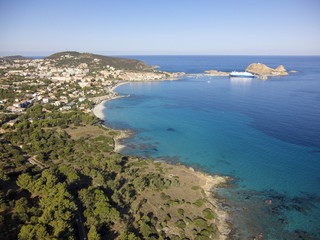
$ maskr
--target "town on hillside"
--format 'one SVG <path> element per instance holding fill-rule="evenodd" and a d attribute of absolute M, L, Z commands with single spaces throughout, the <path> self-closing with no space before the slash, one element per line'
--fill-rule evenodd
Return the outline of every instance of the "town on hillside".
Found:
<path fill-rule="evenodd" d="M 103 64 L 103 59 L 96 57 L 101 55 L 86 54 L 84 59 L 84 54 L 73 55 L 67 52 L 60 54 L 55 58 L 32 59 L 21 57 L 8 57 L 0 58 L 0 83 L 1 87 L 0 104 L 0 111 L 5 112 L 16 113 L 25 112 L 27 108 L 36 103 L 42 103 L 54 110 L 67 111 L 75 107 L 85 112 L 89 112 L 93 105 L 100 98 L 96 98 L 104 95 L 104 99 L 112 98 L 116 94 L 111 89 L 120 82 L 135 81 L 157 81 L 167 79 L 171 79 L 179 75 L 171 73 L 155 70 L 150 67 L 147 71 L 143 70 L 127 69 Z M 44 111 L 51 111 L 45 108 Z"/>

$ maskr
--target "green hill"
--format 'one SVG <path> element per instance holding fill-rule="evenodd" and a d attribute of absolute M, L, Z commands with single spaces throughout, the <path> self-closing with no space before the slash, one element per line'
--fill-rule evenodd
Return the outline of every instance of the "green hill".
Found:
<path fill-rule="evenodd" d="M 51 59 L 56 61 L 56 66 L 68 66 L 73 67 L 83 63 L 90 65 L 94 64 L 95 65 L 105 66 L 108 65 L 113 67 L 117 69 L 136 70 L 142 71 L 146 71 L 151 69 L 147 64 L 141 61 L 133 59 L 124 58 L 116 57 L 112 57 L 100 55 L 89 53 L 81 53 L 73 51 L 68 51 L 64 52 L 61 52 L 50 55 L 46 59 L 50 60 Z"/>
<path fill-rule="evenodd" d="M 19 55 L 16 55 L 12 56 L 7 56 L 3 57 L 3 59 L 11 61 L 16 60 L 31 60 L 31 58 L 26 57 Z"/>

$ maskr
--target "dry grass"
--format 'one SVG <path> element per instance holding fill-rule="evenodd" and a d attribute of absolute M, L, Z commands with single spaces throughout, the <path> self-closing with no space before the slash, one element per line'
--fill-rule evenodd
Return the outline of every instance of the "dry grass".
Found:
<path fill-rule="evenodd" d="M 103 135 L 101 136 L 106 136 L 110 137 L 109 132 L 111 131 L 115 132 L 112 130 L 109 131 L 107 130 L 99 128 L 101 127 L 89 125 L 84 125 L 86 126 L 80 126 L 76 127 L 72 126 L 66 129 L 64 129 L 71 137 L 72 139 L 76 140 L 82 138 L 80 137 L 89 138 L 93 138 Z"/>
<path fill-rule="evenodd" d="M 140 195 L 136 201 L 139 202 L 143 199 L 147 199 L 147 201 L 140 210 L 142 212 L 146 215 L 151 215 L 158 218 L 157 227 L 160 231 L 160 224 L 164 221 L 167 214 L 170 214 L 171 218 L 163 229 L 169 236 L 171 234 L 178 235 L 182 233 L 187 237 L 191 239 L 196 238 L 192 231 L 197 228 L 198 232 L 203 229 L 198 227 L 192 222 L 190 223 L 187 221 L 200 217 L 205 219 L 203 211 L 208 208 L 214 210 L 214 208 L 210 202 L 206 201 L 210 197 L 206 194 L 207 180 L 206 176 L 187 168 L 187 167 L 171 165 L 164 163 L 157 167 L 156 167 L 154 163 L 148 163 L 145 172 L 157 172 L 161 169 L 165 177 L 171 180 L 178 179 L 180 183 L 180 186 L 173 186 L 160 192 L 155 191 L 148 189 L 140 193 Z M 180 218 L 187 224 L 184 230 L 177 228 L 175 224 Z M 217 218 L 212 219 L 206 219 L 208 226 L 212 224 L 218 225 Z M 205 199 L 201 207 L 192 204 L 200 199 Z M 161 193 L 170 196 L 170 200 L 161 197 Z M 184 213 L 180 214 L 178 209 L 183 209 Z M 195 186 L 200 186 L 195 190 L 191 188 Z M 167 203 L 171 200 L 171 205 Z"/>

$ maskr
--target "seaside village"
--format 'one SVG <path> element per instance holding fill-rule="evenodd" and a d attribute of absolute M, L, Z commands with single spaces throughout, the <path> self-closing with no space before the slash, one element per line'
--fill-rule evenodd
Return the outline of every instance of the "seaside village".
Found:
<path fill-rule="evenodd" d="M 97 63 L 97 65 L 92 64 L 82 63 L 76 66 L 68 66 L 60 63 L 64 60 L 72 60 L 73 56 L 66 54 L 57 59 L 38 59 L 16 60 L 8 60 L 4 58 L 0 58 L 0 82 L 2 91 L 0 101 L 0 110 L 3 112 L 10 112 L 12 113 L 25 112 L 28 107 L 36 103 L 48 104 L 56 107 L 55 110 L 63 111 L 67 111 L 74 107 L 78 108 L 84 112 L 90 112 L 94 104 L 104 100 L 113 98 L 116 94 L 112 90 L 119 82 L 136 81 L 154 81 L 166 79 L 173 77 L 173 74 L 155 70 L 147 71 L 129 71 L 117 69 L 108 65 L 98 68 L 100 59 L 93 59 L 93 63 Z M 50 111 L 44 107 L 43 112 Z M 8 96 L 14 96 L 14 98 L 8 98 Z"/>

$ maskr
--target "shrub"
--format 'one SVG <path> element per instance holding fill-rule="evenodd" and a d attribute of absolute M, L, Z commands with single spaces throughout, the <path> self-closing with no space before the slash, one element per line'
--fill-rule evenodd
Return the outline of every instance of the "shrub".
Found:
<path fill-rule="evenodd" d="M 213 224 L 212 224 L 208 226 L 204 229 L 202 230 L 205 230 L 210 233 L 211 236 L 214 237 L 215 237 L 216 231 L 217 231 L 217 227 Z"/>
<path fill-rule="evenodd" d="M 208 219 L 209 220 L 213 219 L 214 218 L 214 214 L 212 210 L 208 208 L 206 209 L 204 209 L 203 212 L 204 218 Z"/>
<path fill-rule="evenodd" d="M 205 229 L 203 229 L 200 233 L 200 235 L 209 237 L 211 234 L 210 232 Z"/>
<path fill-rule="evenodd" d="M 175 223 L 176 228 L 177 227 L 183 229 L 186 227 L 186 223 L 181 219 L 179 220 Z"/>
<path fill-rule="evenodd" d="M 170 221 L 171 219 L 171 218 L 170 214 L 167 214 L 164 219 L 164 221 Z"/>
<path fill-rule="evenodd" d="M 167 226 L 167 222 L 165 221 L 161 222 L 160 224 L 163 228 Z"/>
<path fill-rule="evenodd" d="M 198 199 L 197 201 L 193 203 L 195 206 L 200 207 L 206 202 L 208 201 L 205 199 Z"/>
<path fill-rule="evenodd" d="M 175 206 L 173 205 L 179 205 L 180 201 L 177 199 L 173 200 L 169 200 L 167 203 L 167 204 Z"/>
<path fill-rule="evenodd" d="M 169 238 L 169 239 L 174 240 L 180 240 L 180 237 L 176 235 L 172 234 L 171 234 Z"/>
<path fill-rule="evenodd" d="M 192 186 L 191 189 L 194 190 L 199 190 L 200 188 L 200 186 Z"/>
<path fill-rule="evenodd" d="M 192 223 L 192 220 L 188 217 L 185 218 L 185 219 L 188 223 Z"/>
<path fill-rule="evenodd" d="M 146 238 L 147 238 L 152 234 L 157 234 L 157 232 L 154 226 L 150 225 L 146 223 L 142 223 L 140 227 L 140 233 Z"/>
<path fill-rule="evenodd" d="M 207 227 L 207 221 L 204 219 L 200 217 L 197 218 L 193 220 L 193 221 L 196 226 L 202 229 Z"/>
<path fill-rule="evenodd" d="M 175 187 L 179 187 L 180 185 L 180 184 L 179 180 L 175 179 L 173 179 L 171 183 L 172 186 Z"/>
<path fill-rule="evenodd" d="M 180 209 L 177 210 L 177 212 L 181 215 L 185 214 L 184 213 L 184 210 L 180 208 Z"/>
<path fill-rule="evenodd" d="M 197 235 L 195 239 L 196 240 L 209 240 L 210 238 L 206 236 L 201 235 Z"/>
<path fill-rule="evenodd" d="M 172 198 L 170 196 L 165 194 L 166 193 L 161 192 L 160 196 L 162 200 L 169 200 Z"/>

